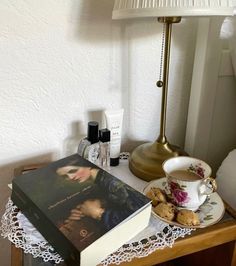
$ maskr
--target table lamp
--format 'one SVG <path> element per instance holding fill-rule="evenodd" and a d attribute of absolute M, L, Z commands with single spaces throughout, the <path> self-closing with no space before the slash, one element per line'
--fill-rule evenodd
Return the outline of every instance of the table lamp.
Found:
<path fill-rule="evenodd" d="M 149 17 L 157 17 L 158 21 L 164 24 L 165 30 L 163 36 L 163 48 L 161 62 L 161 69 L 160 69 L 162 78 L 156 82 L 157 87 L 162 88 L 162 95 L 160 121 L 160 130 L 159 135 L 155 142 L 142 144 L 134 149 L 130 156 L 129 165 L 130 170 L 138 177 L 147 181 L 150 181 L 157 178 L 163 177 L 164 173 L 162 168 L 162 164 L 166 159 L 177 156 L 186 155 L 186 153 L 178 147 L 169 143 L 165 135 L 167 102 L 169 65 L 170 57 L 171 37 L 172 23 L 180 23 L 182 16 L 232 16 L 234 10 L 232 1 L 224 0 L 115 0 L 112 16 L 113 19 L 125 19 Z"/>

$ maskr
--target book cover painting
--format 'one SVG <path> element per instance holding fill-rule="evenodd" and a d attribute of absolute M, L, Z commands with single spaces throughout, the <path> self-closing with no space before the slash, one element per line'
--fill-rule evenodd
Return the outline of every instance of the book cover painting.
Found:
<path fill-rule="evenodd" d="M 57 227 L 70 241 L 80 252 L 104 234 L 126 220 L 126 219 L 151 202 L 143 195 L 118 179 L 76 154 L 51 164 L 49 166 L 21 176 L 15 179 L 15 185 L 22 190 Z"/>

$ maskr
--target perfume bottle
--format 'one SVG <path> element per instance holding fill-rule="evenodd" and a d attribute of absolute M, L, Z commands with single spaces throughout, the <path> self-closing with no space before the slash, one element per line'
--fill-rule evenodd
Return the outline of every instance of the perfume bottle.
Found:
<path fill-rule="evenodd" d="M 81 139 L 78 146 L 77 152 L 80 156 L 84 157 L 86 148 L 91 145 L 94 139 L 94 136 L 92 135 L 95 135 L 95 143 L 97 142 L 96 139 L 97 138 L 96 135 L 98 135 L 98 123 L 94 121 L 89 121 L 87 127 L 87 136 Z"/>
<path fill-rule="evenodd" d="M 81 140 L 81 141 L 78 148 L 78 154 L 85 158 L 86 159 L 95 164 L 98 164 L 99 150 L 98 128 L 98 122 L 94 121 L 90 121 L 88 124 L 87 137 Z"/>
<path fill-rule="evenodd" d="M 99 130 L 99 166 L 104 169 L 107 170 L 111 169 L 110 168 L 110 130 L 109 130 L 106 128 L 104 129 Z"/>

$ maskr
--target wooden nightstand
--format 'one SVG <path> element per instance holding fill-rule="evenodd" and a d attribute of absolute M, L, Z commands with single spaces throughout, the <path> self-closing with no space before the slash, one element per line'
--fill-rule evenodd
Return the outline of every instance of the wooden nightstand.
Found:
<path fill-rule="evenodd" d="M 189 236 L 177 239 L 172 248 L 166 248 L 157 250 L 148 256 L 147 257 L 134 259 L 130 262 L 119 264 L 122 266 L 150 266 L 162 263 L 161 265 L 173 265 L 182 266 L 187 265 L 195 266 L 202 265 L 206 266 L 211 265 L 218 266 L 236 266 L 236 213 L 229 205 L 225 203 L 226 207 L 226 212 L 222 220 L 216 224 L 203 229 L 198 229 Z M 52 264 L 44 263 L 40 259 L 35 260 L 30 255 L 24 256 L 23 251 L 12 245 L 11 247 L 12 257 L 11 266 L 47 266 Z M 39 165 L 25 167 L 16 169 L 15 173 L 16 175 L 24 171 L 28 171 L 40 167 Z"/>

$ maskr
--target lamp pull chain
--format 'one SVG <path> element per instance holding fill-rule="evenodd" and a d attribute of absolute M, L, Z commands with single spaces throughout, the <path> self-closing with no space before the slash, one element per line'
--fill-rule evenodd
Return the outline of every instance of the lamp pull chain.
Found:
<path fill-rule="evenodd" d="M 159 79 L 156 84 L 159 88 L 163 87 L 163 58 L 164 54 L 165 38 L 166 25 L 167 24 L 163 23 L 162 39 L 161 51 L 160 62 Z"/>

